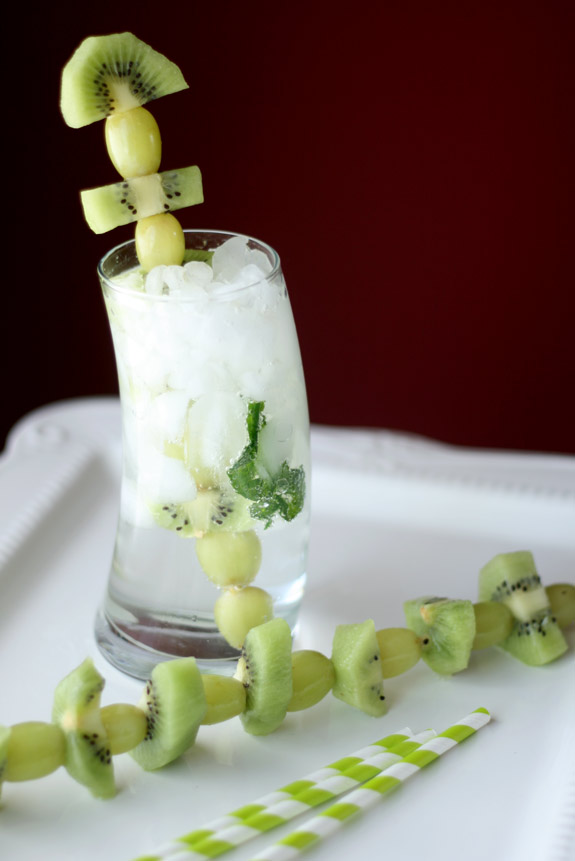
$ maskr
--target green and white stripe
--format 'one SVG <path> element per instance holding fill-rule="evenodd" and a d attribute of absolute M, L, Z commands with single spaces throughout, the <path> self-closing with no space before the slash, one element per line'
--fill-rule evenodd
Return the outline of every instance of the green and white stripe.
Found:
<path fill-rule="evenodd" d="M 333 805 L 275 844 L 253 857 L 252 861 L 292 861 L 297 858 L 307 849 L 336 832 L 349 820 L 377 803 L 383 795 L 400 784 L 487 724 L 491 718 L 486 709 L 478 709 L 403 758 L 400 762 L 390 766 L 385 772 L 371 779 L 361 787 L 351 792 L 345 801 Z"/>
<path fill-rule="evenodd" d="M 414 736 L 409 728 L 405 728 L 324 767 L 259 799 L 209 823 L 203 827 L 166 844 L 145 858 L 151 861 L 188 861 L 192 858 L 214 858 L 276 827 L 284 824 L 297 816 L 350 790 L 379 774 L 382 770 L 399 761 L 408 753 L 417 749 L 421 743 L 436 735 L 431 729 Z"/>

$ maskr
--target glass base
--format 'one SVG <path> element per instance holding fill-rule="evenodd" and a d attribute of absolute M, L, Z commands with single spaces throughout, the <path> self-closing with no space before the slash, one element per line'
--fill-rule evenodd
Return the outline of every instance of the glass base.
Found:
<path fill-rule="evenodd" d="M 100 651 L 109 662 L 123 673 L 141 680 L 147 680 L 156 665 L 164 661 L 180 657 L 195 657 L 201 673 L 233 675 L 241 652 L 231 647 L 223 638 L 217 629 L 212 627 L 194 628 L 165 622 L 159 625 L 157 619 L 140 619 L 137 624 L 133 623 L 118 625 L 108 618 L 104 607 L 100 607 L 95 622 L 95 640 Z M 292 605 L 287 613 L 281 613 L 290 626 L 293 635 L 295 631 L 299 605 L 299 601 L 296 607 Z"/>
<path fill-rule="evenodd" d="M 229 646 L 217 630 L 195 629 L 174 624 L 158 624 L 157 620 L 141 619 L 136 623 L 119 626 L 109 619 L 103 607 L 98 610 L 95 623 L 95 634 L 97 645 L 106 659 L 122 672 L 139 679 L 146 680 L 157 663 L 175 658 L 194 656 L 202 672 L 229 675 L 233 674 L 240 652 Z"/>

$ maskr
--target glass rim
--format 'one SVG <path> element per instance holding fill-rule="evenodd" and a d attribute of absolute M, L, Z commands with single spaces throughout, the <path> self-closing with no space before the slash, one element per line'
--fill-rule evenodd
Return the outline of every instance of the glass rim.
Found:
<path fill-rule="evenodd" d="M 238 286 L 229 285 L 229 289 L 218 292 L 218 297 L 224 298 L 252 289 L 264 280 L 268 283 L 281 272 L 281 262 L 278 252 L 267 243 L 247 234 L 231 231 L 202 228 L 188 228 L 183 231 L 185 235 L 196 235 L 209 234 L 221 236 L 229 239 L 237 237 L 243 238 L 268 252 L 271 257 L 272 267 L 271 271 L 265 275 L 263 279 Z M 197 302 L 197 297 L 176 297 L 172 295 L 155 295 L 139 291 L 127 286 L 120 285 L 104 273 L 104 265 L 111 256 L 119 253 L 124 249 L 135 246 L 135 239 L 132 238 L 110 249 L 100 260 L 97 265 L 97 271 L 101 282 L 116 293 L 144 298 L 148 300 L 168 302 L 177 300 L 179 302 Z"/>

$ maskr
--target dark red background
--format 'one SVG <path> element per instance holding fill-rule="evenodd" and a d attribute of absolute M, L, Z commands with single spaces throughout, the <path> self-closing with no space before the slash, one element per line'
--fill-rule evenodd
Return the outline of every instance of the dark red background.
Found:
<path fill-rule="evenodd" d="M 15 9 L 10 51 L 10 93 L 5 92 L 5 224 L 3 232 L 2 384 L 0 447 L 9 428 L 23 413 L 56 399 L 117 391 L 112 351 L 95 272 L 96 261 L 107 249 L 132 235 L 129 227 L 96 238 L 83 222 L 77 190 L 116 181 L 105 153 L 102 123 L 80 130 L 67 129 L 58 112 L 59 70 L 85 35 L 130 30 L 181 65 L 191 89 L 152 104 L 165 140 L 162 169 L 200 164 L 207 203 L 182 212 L 183 226 L 228 229 L 255 235 L 275 246 L 282 258 L 299 331 L 308 385 L 311 417 L 314 422 L 398 428 L 465 445 L 574 452 L 575 287 L 573 226 L 574 92 L 574 5 L 572 0 L 520 0 L 508 2 L 277 2 L 140 2 L 136 4 L 99 2 L 91 12 L 65 3 Z"/>

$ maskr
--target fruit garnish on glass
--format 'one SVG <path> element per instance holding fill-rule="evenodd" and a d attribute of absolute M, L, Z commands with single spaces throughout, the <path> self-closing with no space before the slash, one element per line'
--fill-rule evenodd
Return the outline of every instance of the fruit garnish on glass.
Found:
<path fill-rule="evenodd" d="M 98 645 L 112 662 L 143 679 L 165 656 L 194 656 L 200 661 L 236 661 L 249 629 L 280 615 L 293 627 L 305 585 L 309 516 L 305 477 L 309 471 L 309 424 L 304 378 L 292 314 L 278 256 L 268 245 L 245 236 L 214 231 L 183 230 L 174 212 L 203 202 L 202 179 L 198 166 L 161 171 L 162 137 L 148 103 L 188 87 L 176 65 L 129 33 L 86 38 L 69 61 L 62 74 L 61 109 L 66 123 L 75 128 L 103 119 L 107 152 L 121 180 L 80 192 L 87 224 L 98 234 L 134 222 L 135 239 L 112 250 L 100 264 L 99 273 L 114 343 L 123 415 L 123 464 L 121 509 L 107 594 L 96 625 Z"/>

